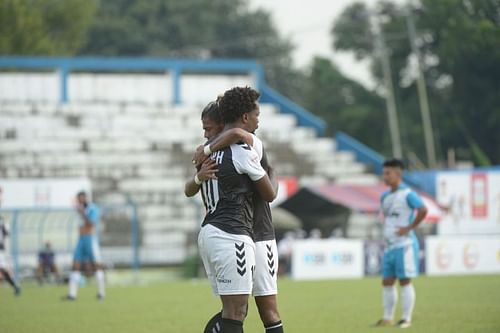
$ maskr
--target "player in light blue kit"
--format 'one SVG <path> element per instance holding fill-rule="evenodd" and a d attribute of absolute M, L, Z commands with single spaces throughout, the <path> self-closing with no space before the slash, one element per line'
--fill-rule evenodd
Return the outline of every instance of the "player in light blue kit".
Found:
<path fill-rule="evenodd" d="M 415 302 L 415 291 L 410 279 L 418 276 L 419 246 L 414 230 L 426 216 L 427 210 L 421 198 L 412 190 L 402 182 L 402 175 L 404 166 L 403 162 L 397 159 L 392 159 L 384 162 L 383 177 L 385 184 L 391 188 L 381 195 L 381 204 L 384 217 L 384 229 L 385 249 L 383 259 L 383 303 L 384 313 L 383 318 L 377 322 L 374 326 L 388 326 L 393 324 L 393 318 L 398 296 L 395 284 L 396 279 L 399 279 L 400 286 L 402 313 L 402 318 L 396 325 L 401 328 L 408 328 L 411 324 L 411 318 Z"/>
<path fill-rule="evenodd" d="M 82 267 L 82 263 L 90 263 L 92 269 L 95 273 L 96 280 L 98 288 L 97 298 L 101 300 L 105 297 L 105 279 L 101 264 L 100 251 L 97 238 L 95 234 L 95 230 L 99 219 L 99 210 L 96 205 L 88 201 L 87 196 L 85 192 L 79 192 L 77 195 L 77 211 L 82 220 L 79 230 L 79 239 L 74 252 L 72 271 L 70 275 L 69 284 L 69 291 L 66 300 L 75 300 L 77 295 L 78 286 L 81 276 L 80 271 Z"/>

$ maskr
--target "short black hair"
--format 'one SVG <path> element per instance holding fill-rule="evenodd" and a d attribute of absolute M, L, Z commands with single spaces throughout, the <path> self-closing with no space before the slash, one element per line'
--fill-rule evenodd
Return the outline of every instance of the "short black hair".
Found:
<path fill-rule="evenodd" d="M 401 160 L 396 158 L 392 158 L 385 161 L 384 160 L 383 167 L 394 167 L 399 168 L 402 170 L 406 169 L 405 168 L 404 162 Z"/>
<path fill-rule="evenodd" d="M 218 124 L 222 124 L 222 120 L 220 112 L 219 113 L 218 101 L 212 101 L 206 105 L 202 112 L 201 117 L 202 120 L 206 118 Z"/>
<path fill-rule="evenodd" d="M 77 197 L 82 196 L 87 196 L 87 193 L 86 192 L 82 190 L 81 192 L 80 190 L 77 194 Z"/>
<path fill-rule="evenodd" d="M 222 97 L 219 101 L 219 109 L 224 123 L 228 124 L 236 122 L 243 114 L 251 112 L 257 108 L 257 101 L 260 95 L 257 91 L 247 86 L 245 87 L 236 87 L 226 91 Z"/>

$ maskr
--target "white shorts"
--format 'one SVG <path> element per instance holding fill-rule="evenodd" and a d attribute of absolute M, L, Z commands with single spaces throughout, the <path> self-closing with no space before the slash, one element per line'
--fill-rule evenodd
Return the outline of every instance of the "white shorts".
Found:
<path fill-rule="evenodd" d="M 255 249 L 256 263 L 254 279 L 253 296 L 260 296 L 277 295 L 277 284 L 278 262 L 278 256 L 276 240 L 272 240 L 255 242 Z"/>
<path fill-rule="evenodd" d="M 0 250 L 0 269 L 8 269 L 8 265 L 6 255 L 4 251 L 2 250 Z"/>
<path fill-rule="evenodd" d="M 251 294 L 253 286 L 253 277 L 255 266 L 255 246 L 252 240 L 249 236 L 231 234 L 223 231 L 209 224 L 201 228 L 198 238 L 199 251 L 208 277 L 211 283 L 213 291 L 215 295 L 226 295 Z"/>

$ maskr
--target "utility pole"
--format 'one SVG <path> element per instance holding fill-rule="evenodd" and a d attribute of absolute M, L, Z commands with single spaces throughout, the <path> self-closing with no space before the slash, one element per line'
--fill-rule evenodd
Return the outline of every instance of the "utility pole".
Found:
<path fill-rule="evenodd" d="M 416 29 L 414 19 L 411 10 L 411 5 L 405 13 L 406 20 L 409 38 L 413 54 L 416 56 L 417 60 L 418 73 L 417 84 L 419 103 L 422 120 L 428 167 L 433 168 L 437 167 L 436 155 L 434 137 L 427 92 L 423 70 L 423 65 L 420 51 L 416 43 Z"/>
<path fill-rule="evenodd" d="M 386 105 L 388 116 L 390 135 L 391 139 L 393 156 L 397 158 L 403 158 L 402 150 L 401 139 L 399 128 L 399 125 L 394 94 L 394 89 L 391 72 L 389 56 L 383 32 L 378 22 L 378 18 L 374 17 L 372 19 L 374 23 L 375 39 L 375 48 L 381 62 L 384 80 Z"/>

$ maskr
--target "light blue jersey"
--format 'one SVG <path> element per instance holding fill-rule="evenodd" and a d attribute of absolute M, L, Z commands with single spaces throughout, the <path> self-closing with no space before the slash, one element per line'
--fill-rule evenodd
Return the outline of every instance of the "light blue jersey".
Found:
<path fill-rule="evenodd" d="M 402 279 L 412 278 L 418 276 L 418 260 L 419 248 L 418 241 L 413 230 L 406 235 L 402 236 L 396 235 L 399 228 L 408 226 L 413 222 L 415 217 L 414 210 L 424 206 L 423 200 L 405 184 L 401 184 L 396 191 L 387 191 L 382 194 L 381 199 L 381 204 L 384 217 L 384 230 L 385 248 L 383 260 L 383 276 L 388 277 Z"/>
<path fill-rule="evenodd" d="M 387 249 L 402 247 L 413 243 L 416 239 L 413 231 L 404 236 L 396 235 L 399 228 L 408 226 L 413 222 L 415 217 L 414 210 L 424 206 L 423 202 L 416 192 L 412 191 L 409 187 L 402 183 L 396 191 L 387 191 L 382 194 L 381 198 L 381 202 L 384 219 L 384 237 L 386 248 Z"/>
<path fill-rule="evenodd" d="M 90 203 L 89 203 L 85 209 L 85 215 L 89 221 L 93 224 L 94 228 L 97 226 L 99 220 L 100 214 L 99 209 L 96 204 Z M 82 219 L 81 224 L 82 226 L 84 222 L 84 221 Z"/>
<path fill-rule="evenodd" d="M 84 262 L 86 261 L 95 263 L 99 263 L 101 261 L 100 252 L 97 236 L 93 234 L 88 234 L 86 235 L 80 235 L 77 245 L 74 252 L 74 261 L 80 262 Z M 98 224 L 100 215 L 98 207 L 94 203 L 89 203 L 85 209 L 85 215 L 89 221 L 93 224 L 94 228 L 96 228 Z M 84 222 L 82 219 L 81 226 Z"/>

